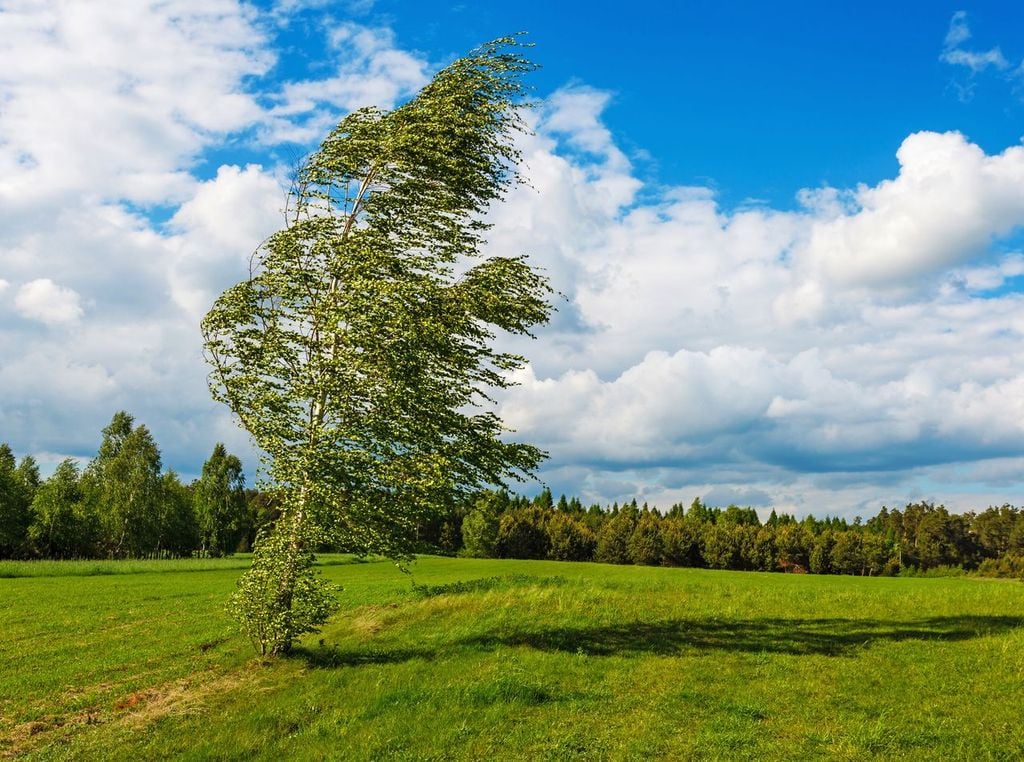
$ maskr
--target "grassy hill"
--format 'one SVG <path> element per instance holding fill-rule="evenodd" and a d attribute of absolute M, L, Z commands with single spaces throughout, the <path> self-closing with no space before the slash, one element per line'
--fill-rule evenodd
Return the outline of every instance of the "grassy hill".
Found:
<path fill-rule="evenodd" d="M 386 562 L 359 563 L 334 555 L 323 560 L 324 576 L 342 586 L 343 609 L 319 637 L 311 638 L 290 658 L 261 662 L 231 626 L 222 606 L 245 561 L 0 564 L 0 754 L 41 758 L 404 759 L 648 759 L 867 759 L 1024 759 L 1024 584 L 989 580 L 828 577 L 539 562 L 422 558 L 410 578 Z"/>

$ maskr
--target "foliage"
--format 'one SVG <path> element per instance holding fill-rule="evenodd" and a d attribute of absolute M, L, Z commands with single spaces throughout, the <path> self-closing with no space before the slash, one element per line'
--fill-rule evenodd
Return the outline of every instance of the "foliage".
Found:
<path fill-rule="evenodd" d="M 0 557 L 101 558 L 175 557 L 207 552 L 201 548 L 194 501 L 198 490 L 182 483 L 173 469 L 162 473 L 158 448 L 146 426 L 134 426 L 133 416 L 122 411 L 114 415 L 110 424 L 104 430 L 99 452 L 82 475 L 73 459 L 62 461 L 49 478 L 41 482 L 34 459 L 27 455 L 16 469 L 10 447 L 0 444 L 0 520 L 0 539 L 8 532 L 17 541 L 0 549 Z M 241 515 L 243 532 L 248 527 L 250 510 L 244 494 L 230 496 Z M 225 452 L 223 456 L 241 480 L 241 466 L 237 458 Z"/>
<path fill-rule="evenodd" d="M 546 525 L 549 541 L 548 557 L 553 560 L 570 561 L 584 561 L 592 558 L 596 548 L 597 541 L 592 531 L 583 523 L 567 513 L 559 510 L 551 516 Z"/>
<path fill-rule="evenodd" d="M 636 514 L 634 510 L 625 508 L 618 513 L 608 518 L 598 533 L 595 560 L 603 563 L 622 564 L 632 563 L 629 552 L 629 544 L 636 522 Z"/>
<path fill-rule="evenodd" d="M 462 522 L 462 535 L 465 555 L 479 558 L 494 557 L 499 528 L 502 504 L 499 494 L 487 491 L 481 494 L 473 503 Z"/>
<path fill-rule="evenodd" d="M 85 527 L 88 520 L 84 515 L 84 504 L 78 469 L 73 459 L 64 459 L 50 478 L 38 488 L 32 506 L 34 518 L 29 530 L 29 538 L 32 544 L 42 555 L 52 558 L 73 558 L 88 555 L 94 534 Z"/>
<path fill-rule="evenodd" d="M 502 515 L 494 549 L 498 558 L 542 559 L 548 556 L 550 545 L 550 540 L 547 531 L 547 514 L 542 508 L 531 508 L 512 511 Z"/>
<path fill-rule="evenodd" d="M 32 521 L 31 505 L 39 482 L 39 474 L 34 459 L 28 455 L 17 465 L 13 452 L 7 444 L 0 444 L 0 557 L 18 557 L 26 554 L 27 549 L 28 531 Z"/>
<path fill-rule="evenodd" d="M 628 555 L 632 563 L 646 565 L 657 565 L 661 563 L 663 556 L 663 544 L 659 521 L 655 514 L 646 511 L 639 518 L 629 538 L 627 545 Z"/>
<path fill-rule="evenodd" d="M 224 445 L 218 442 L 203 467 L 201 476 L 194 486 L 194 504 L 200 537 L 201 549 L 213 555 L 221 555 L 234 552 L 247 529 L 248 515 L 245 493 L 245 481 L 241 462 L 237 457 L 228 453 Z"/>
<path fill-rule="evenodd" d="M 347 115 L 300 170 L 290 198 L 287 226 L 267 239 L 254 256 L 250 277 L 222 294 L 202 322 L 206 352 L 213 369 L 210 380 L 213 397 L 228 404 L 268 458 L 269 477 L 284 494 L 277 531 L 303 532 L 309 523 L 348 548 L 406 559 L 416 549 L 418 524 L 483 484 L 501 486 L 507 478 L 531 475 L 544 454 L 535 447 L 506 440 L 500 419 L 488 408 L 488 390 L 506 388 L 525 358 L 491 348 L 497 330 L 521 335 L 548 319 L 550 287 L 521 257 L 480 257 L 487 226 L 483 214 L 516 181 L 514 135 L 520 128 L 521 76 L 534 67 L 519 54 L 515 39 L 501 39 L 447 66 L 412 100 L 389 113 L 366 107 Z M 301 579 L 297 569 L 273 567 L 288 582 Z M 272 547 L 294 547 L 294 537 Z"/>
<path fill-rule="evenodd" d="M 313 538 L 308 535 L 309 528 L 288 531 L 268 531 L 257 543 L 251 567 L 238 579 L 236 592 L 230 598 L 228 609 L 260 655 L 280 655 L 289 651 L 295 638 L 316 630 L 338 606 L 333 587 L 321 583 L 317 571 L 313 568 L 314 556 L 308 548 Z"/>

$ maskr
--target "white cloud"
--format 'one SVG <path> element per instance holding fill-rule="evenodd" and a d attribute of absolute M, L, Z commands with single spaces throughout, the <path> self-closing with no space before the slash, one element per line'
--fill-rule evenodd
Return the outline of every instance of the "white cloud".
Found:
<path fill-rule="evenodd" d="M 232 0 L 180 2 L 84 3 L 61 4 L 45 2 L 8 3 L 0 15 L 0 86 L 5 94 L 0 131 L 0 195 L 5 205 L 31 203 L 40 195 L 85 193 L 92 197 L 125 199 L 141 203 L 174 202 L 186 196 L 192 183 L 187 167 L 197 151 L 209 142 L 211 134 L 244 128 L 261 117 L 261 108 L 244 88 L 243 78 L 264 73 L 274 61 L 248 7 Z"/>
<path fill-rule="evenodd" d="M 590 499 L 622 499 L 631 490 L 666 504 L 723 489 L 767 492 L 780 507 L 801 511 L 877 509 L 880 503 L 934 496 L 920 481 L 958 462 L 981 462 L 1024 450 L 1024 419 L 1015 400 L 1024 377 L 1024 324 L 1017 295 L 978 298 L 1024 269 L 1017 254 L 994 258 L 990 247 L 1024 223 L 1024 150 L 1017 146 L 990 156 L 958 133 L 916 133 L 899 150 L 900 173 L 872 187 L 801 190 L 802 211 L 781 213 L 765 208 L 722 210 L 708 189 L 667 189 L 638 204 L 635 191 L 610 200 L 598 183 L 635 184 L 628 162 L 604 161 L 615 141 L 599 129 L 604 100 L 589 93 L 556 119 L 540 120 L 540 136 L 523 142 L 527 174 L 535 190 L 520 189 L 495 213 L 494 252 L 530 251 L 568 301 L 537 343 L 512 345 L 533 360 L 519 387 L 502 399 L 502 412 L 525 439 L 536 441 L 553 454 L 546 476 L 560 489 L 582 489 Z M 970 497 L 954 492 L 937 497 L 962 508 Z M 865 474 L 856 485 L 837 476 Z"/>
<path fill-rule="evenodd" d="M 708 495 L 765 501 L 797 511 L 857 510 L 903 499 L 937 498 L 962 508 L 1016 484 L 1011 469 L 1024 455 L 1024 298 L 1001 286 L 1024 273 L 1024 256 L 992 247 L 1024 223 L 1024 148 L 988 153 L 959 133 L 916 133 L 903 141 L 897 175 L 870 187 L 802 189 L 795 212 L 759 207 L 723 210 L 710 188 L 645 186 L 602 117 L 611 95 L 579 84 L 556 92 L 530 119 L 538 134 L 522 137 L 523 171 L 530 182 L 492 210 L 491 254 L 530 254 L 566 298 L 536 343 L 509 338 L 506 345 L 532 358 L 521 387 L 502 397 L 500 408 L 524 438 L 550 450 L 552 486 L 606 501 L 639 494 L 662 505 Z M 424 83 L 429 67 L 421 56 L 401 49 L 390 32 L 337 23 L 326 30 L 330 64 L 288 84 L 259 79 L 276 61 L 271 32 L 284 18 L 235 2 L 179 2 L 124 6 L 7 2 L 0 19 L 0 255 L 0 374 L 2 431 L 19 450 L 88 455 L 113 410 L 128 409 L 153 429 L 169 464 L 193 470 L 218 438 L 241 450 L 246 440 L 207 392 L 197 322 L 219 290 L 243 277 L 252 250 L 280 224 L 287 173 L 257 142 L 319 139 L 345 110 L 368 103 L 390 106 Z M 966 24 L 951 28 L 949 50 L 963 50 Z M 208 151 L 227 145 L 235 154 L 224 162 Z"/>
<path fill-rule="evenodd" d="M 294 142 L 302 144 L 321 139 L 345 113 L 364 106 L 393 107 L 399 99 L 414 92 L 424 85 L 428 79 L 425 62 L 420 58 L 396 47 L 393 34 L 387 29 L 371 28 L 344 22 L 328 31 L 328 41 L 337 62 L 337 69 L 331 76 L 287 83 L 274 98 L 275 102 L 262 133 L 264 140 L 275 143 Z"/>
<path fill-rule="evenodd" d="M 284 223 L 283 211 L 285 203 L 284 179 L 268 172 L 255 164 L 243 168 L 221 165 L 215 178 L 199 185 L 192 197 L 180 207 L 170 222 L 170 228 L 178 234 L 167 241 L 174 251 L 168 273 L 170 292 L 174 301 L 196 321 L 209 309 L 217 295 L 244 275 L 250 257 L 260 242 Z"/>
<path fill-rule="evenodd" d="M 30 281 L 19 288 L 15 298 L 15 306 L 18 312 L 25 317 L 51 325 L 76 323 L 83 315 L 79 294 L 72 289 L 57 285 L 47 278 Z"/>
<path fill-rule="evenodd" d="M 1010 65 L 998 46 L 985 51 L 972 51 L 963 49 L 961 45 L 972 37 L 967 21 L 967 15 L 965 11 L 957 11 L 952 16 L 940 59 L 948 64 L 966 67 L 974 74 L 981 72 L 990 67 L 1000 70 L 1006 70 Z"/>

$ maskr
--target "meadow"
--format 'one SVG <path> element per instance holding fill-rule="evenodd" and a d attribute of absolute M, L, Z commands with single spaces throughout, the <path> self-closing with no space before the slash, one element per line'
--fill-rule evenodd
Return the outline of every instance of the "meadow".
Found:
<path fill-rule="evenodd" d="M 4 563 L 0 569 L 0 755 L 44 759 L 567 759 L 1024 759 L 1024 583 L 970 578 L 924 579 L 791 575 L 535 561 L 420 558 L 406 575 L 387 562 L 327 555 L 319 568 L 338 586 L 342 608 L 320 635 L 307 638 L 288 658 L 260 661 L 233 627 L 222 606 L 247 558 L 185 561 Z"/>

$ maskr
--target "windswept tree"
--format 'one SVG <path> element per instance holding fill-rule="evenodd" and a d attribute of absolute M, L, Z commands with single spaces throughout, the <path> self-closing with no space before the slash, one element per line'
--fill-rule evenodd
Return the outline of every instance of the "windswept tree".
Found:
<path fill-rule="evenodd" d="M 347 115 L 299 171 L 287 211 L 287 224 L 256 251 L 249 278 L 223 293 L 203 321 L 206 354 L 212 366 L 210 381 L 215 398 L 228 404 L 268 458 L 266 471 L 283 499 L 272 531 L 257 542 L 253 563 L 234 598 L 235 612 L 260 652 L 287 652 L 297 634 L 317 629 L 334 600 L 312 573 L 310 548 L 325 535 L 348 548 L 406 559 L 415 547 L 417 526 L 430 514 L 484 485 L 502 486 L 509 478 L 532 474 L 543 455 L 536 447 L 507 440 L 501 421 L 489 407 L 488 391 L 510 386 L 509 372 L 522 366 L 524 358 L 492 348 L 496 330 L 524 335 L 550 315 L 548 282 L 520 257 L 482 257 L 487 209 L 517 180 L 514 136 L 523 127 L 518 111 L 525 93 L 520 78 L 532 68 L 514 39 L 502 39 L 480 48 L 441 71 L 414 99 L 389 113 L 368 107 Z"/>

